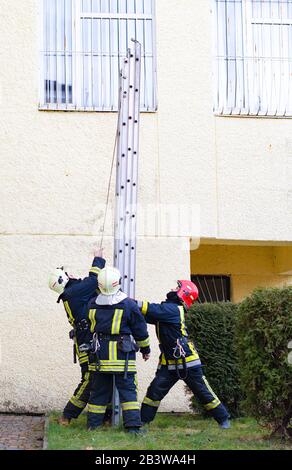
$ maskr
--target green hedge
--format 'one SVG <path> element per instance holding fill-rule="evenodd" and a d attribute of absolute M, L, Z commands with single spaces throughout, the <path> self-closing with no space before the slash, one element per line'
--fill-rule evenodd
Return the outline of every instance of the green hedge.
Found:
<path fill-rule="evenodd" d="M 270 426 L 274 433 L 280 433 L 287 436 L 291 433 L 292 409 L 292 367 L 288 362 L 288 344 L 292 337 L 292 286 L 283 289 L 273 288 L 256 290 L 238 306 L 238 318 L 235 337 L 238 349 L 241 377 L 241 386 L 246 396 L 243 404 L 247 412 Z"/>
<path fill-rule="evenodd" d="M 233 417 L 239 416 L 240 412 L 239 408 L 242 397 L 239 381 L 239 373 L 238 360 L 234 344 L 234 333 L 237 314 L 237 305 L 227 302 L 215 303 L 195 304 L 190 310 L 187 315 L 187 324 L 190 336 L 194 341 L 204 367 L 204 373 L 214 391 L 226 406 Z M 197 403 L 192 399 L 192 406 L 195 410 L 200 409 Z"/>

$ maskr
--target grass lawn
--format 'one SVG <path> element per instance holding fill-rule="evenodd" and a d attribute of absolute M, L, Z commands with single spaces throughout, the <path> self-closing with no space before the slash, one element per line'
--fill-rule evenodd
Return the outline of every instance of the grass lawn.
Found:
<path fill-rule="evenodd" d="M 189 413 L 183 414 L 172 414 L 160 413 L 154 422 L 148 426 L 148 433 L 144 436 L 134 436 L 126 434 L 121 428 L 104 427 L 96 431 L 90 432 L 86 431 L 86 414 L 81 415 L 78 420 L 73 421 L 68 428 L 60 427 L 56 421 L 60 415 L 53 412 L 50 416 L 48 431 L 48 449 L 85 450 L 205 450 L 210 449 L 215 450 L 277 450 L 281 449 L 292 450 L 292 443 L 283 443 L 279 440 L 271 441 L 267 439 L 268 434 L 267 430 L 263 429 L 251 418 L 243 418 L 232 421 L 232 428 L 228 430 L 221 430 L 213 420 L 207 420 Z"/>

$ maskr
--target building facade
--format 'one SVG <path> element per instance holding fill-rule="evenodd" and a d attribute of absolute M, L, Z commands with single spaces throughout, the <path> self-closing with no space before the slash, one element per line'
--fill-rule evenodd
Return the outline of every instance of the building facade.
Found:
<path fill-rule="evenodd" d="M 144 48 L 139 184 L 139 203 L 144 216 L 150 206 L 157 209 L 158 218 L 174 207 L 189 207 L 196 220 L 194 233 L 180 232 L 179 217 L 171 230 L 157 231 L 155 223 L 147 221 L 138 233 L 137 278 L 137 297 L 160 302 L 177 279 L 193 275 L 202 290 L 202 301 L 227 300 L 238 302 L 258 286 L 283 286 L 292 282 L 292 164 L 291 77 L 292 59 L 289 55 L 292 18 L 291 1 L 221 0 L 124 0 L 118 1 L 42 0 L 1 0 L 1 110 L 0 119 L 1 187 L 0 236 L 1 254 L 0 283 L 1 287 L 0 320 L 1 328 L 0 411 L 37 412 L 62 408 L 80 373 L 72 363 L 72 352 L 65 313 L 47 286 L 48 270 L 63 263 L 78 275 L 85 276 L 91 263 L 93 246 L 99 243 L 117 120 L 117 73 L 119 62 L 132 35 L 139 38 Z M 141 399 L 155 371 L 158 352 L 153 331 L 153 355 L 147 364 L 140 362 L 138 378 Z M 184 411 L 189 400 L 182 385 L 178 384 L 164 401 L 162 410 Z M 108 216 L 105 235 L 105 255 L 111 263 L 113 247 L 112 222 Z M 268 37 L 273 47 L 266 47 Z"/>

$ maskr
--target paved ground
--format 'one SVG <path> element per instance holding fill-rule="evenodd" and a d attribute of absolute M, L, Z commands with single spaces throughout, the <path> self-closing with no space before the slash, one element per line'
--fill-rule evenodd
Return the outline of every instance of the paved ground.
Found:
<path fill-rule="evenodd" d="M 23 450 L 41 450 L 43 445 L 44 430 L 45 418 L 37 416 L 16 415 L 0 414 L 0 450 L 12 450 L 16 449 Z"/>

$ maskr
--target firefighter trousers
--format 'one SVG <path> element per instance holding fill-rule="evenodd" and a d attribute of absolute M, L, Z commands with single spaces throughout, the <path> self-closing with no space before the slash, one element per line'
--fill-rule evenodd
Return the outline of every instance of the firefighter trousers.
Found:
<path fill-rule="evenodd" d="M 142 425 L 140 415 L 140 405 L 137 398 L 136 374 L 130 372 L 125 379 L 123 374 L 116 373 L 116 374 L 96 372 L 94 378 L 93 385 L 88 405 L 88 428 L 93 429 L 102 425 L 103 420 L 107 405 L 108 402 L 112 400 L 113 386 L 113 378 L 115 374 L 115 383 L 119 394 L 123 417 L 124 428 L 139 427 Z"/>
<path fill-rule="evenodd" d="M 230 417 L 224 405 L 220 401 L 211 388 L 207 380 L 204 376 L 201 367 L 192 367 L 187 369 L 188 371 L 187 378 L 183 380 L 191 390 L 196 398 L 204 407 L 213 418 L 220 424 Z M 141 419 L 143 423 L 149 423 L 154 419 L 161 401 L 175 384 L 179 379 L 175 370 L 168 370 L 167 366 L 162 366 L 158 369 L 154 379 L 148 389 L 141 408 Z"/>
<path fill-rule="evenodd" d="M 88 402 L 92 385 L 94 372 L 89 370 L 88 362 L 81 365 L 81 381 L 68 402 L 64 409 L 63 414 L 67 419 L 77 418 L 86 406 Z"/>
<path fill-rule="evenodd" d="M 68 402 L 65 407 L 63 413 L 64 417 L 71 419 L 75 419 L 79 416 L 86 406 L 89 400 L 95 373 L 94 366 L 87 363 L 81 365 L 81 381 Z M 107 421 L 111 419 L 112 412 L 111 407 L 111 403 L 109 403 L 105 414 L 104 421 Z"/>

